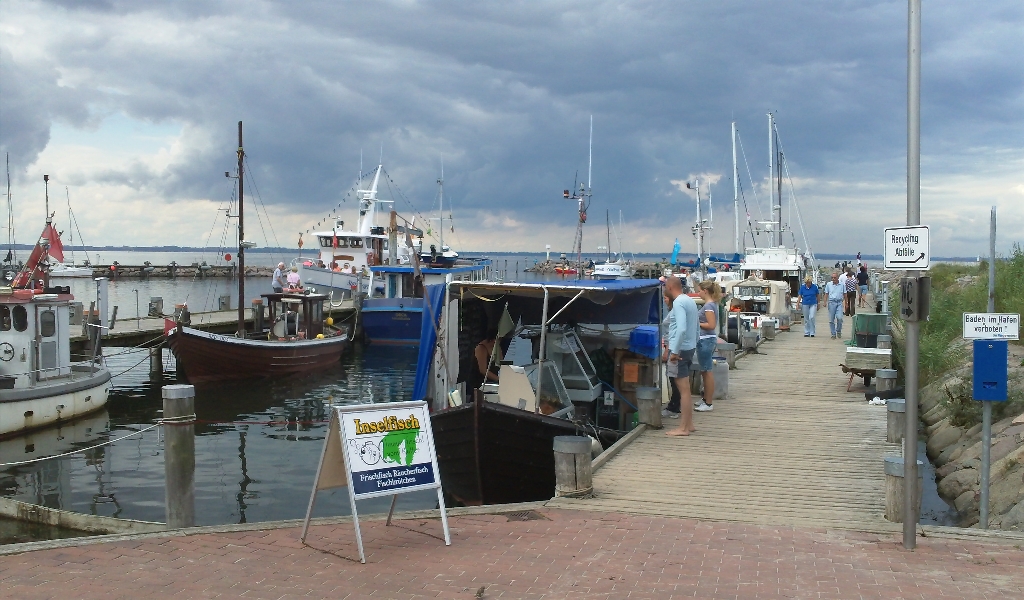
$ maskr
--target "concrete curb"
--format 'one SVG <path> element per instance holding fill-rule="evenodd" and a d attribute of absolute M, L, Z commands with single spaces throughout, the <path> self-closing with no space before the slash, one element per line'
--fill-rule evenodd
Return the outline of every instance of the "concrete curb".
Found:
<path fill-rule="evenodd" d="M 0 516 L 21 522 L 53 526 L 90 533 L 101 534 L 148 533 L 166 530 L 167 526 L 163 523 L 134 520 L 92 515 L 50 508 L 15 500 L 10 498 L 0 497 Z"/>
<path fill-rule="evenodd" d="M 128 533 L 82 537 L 4 545 L 0 545 L 0 556 L 19 554 L 34 551 L 74 547 L 97 544 L 168 537 L 182 537 L 207 534 L 248 532 L 302 527 L 303 519 L 283 520 L 230 525 L 205 526 L 179 529 L 164 529 L 159 531 Z M 454 516 L 489 515 L 540 509 L 544 507 L 546 501 L 524 503 L 448 508 L 447 515 Z M 396 512 L 393 519 L 402 520 L 439 519 L 441 512 L 437 509 Z M 344 524 L 353 522 L 350 516 L 343 517 L 325 517 L 311 519 L 311 526 Z M 386 512 L 359 516 L 361 522 L 387 520 Z"/>

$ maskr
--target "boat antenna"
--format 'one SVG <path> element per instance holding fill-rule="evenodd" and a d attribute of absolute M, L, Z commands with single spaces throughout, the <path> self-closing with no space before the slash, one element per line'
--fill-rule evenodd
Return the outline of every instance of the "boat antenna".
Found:
<path fill-rule="evenodd" d="M 243 163 L 244 159 L 243 138 L 243 123 L 239 120 L 238 125 L 237 173 L 238 181 L 238 298 L 238 326 L 237 335 L 240 339 L 245 337 L 245 315 L 244 300 L 245 296 L 244 285 L 245 276 L 244 253 L 245 248 L 244 237 L 243 204 L 244 187 L 243 182 Z"/>
<path fill-rule="evenodd" d="M 72 215 L 71 210 L 70 199 L 68 186 L 65 186 L 67 202 L 69 217 L 68 226 L 69 240 L 69 244 L 71 251 L 71 255 L 72 265 L 75 261 L 74 257 L 73 240 Z"/>
<path fill-rule="evenodd" d="M 43 174 L 44 184 L 45 203 L 46 217 L 46 223 L 51 225 L 52 221 L 51 214 L 50 215 L 48 200 L 48 184 L 49 178 L 48 174 Z"/>
<path fill-rule="evenodd" d="M 591 115 L 590 119 L 589 152 L 588 165 L 588 180 L 587 184 L 588 192 L 590 192 L 592 186 L 591 182 L 592 170 L 592 153 L 593 131 L 593 115 Z"/>
<path fill-rule="evenodd" d="M 12 265 L 17 263 L 17 259 L 15 247 L 15 236 L 11 187 L 9 164 L 9 151 L 6 155 L 7 179 L 7 197 L 8 219 L 8 243 L 11 260 Z"/>

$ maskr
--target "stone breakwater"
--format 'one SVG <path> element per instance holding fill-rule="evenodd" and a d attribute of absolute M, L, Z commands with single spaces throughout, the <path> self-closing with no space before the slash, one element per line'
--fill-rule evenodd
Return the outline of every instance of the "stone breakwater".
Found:
<path fill-rule="evenodd" d="M 979 520 L 981 457 L 981 424 L 966 425 L 972 421 L 965 418 L 965 409 L 969 407 L 971 366 L 965 366 L 955 370 L 926 386 L 920 391 L 919 408 L 927 441 L 927 455 L 935 466 L 938 491 L 941 496 L 952 503 L 959 514 L 960 525 L 966 527 L 975 526 Z M 992 425 L 989 519 L 989 528 L 1024 531 L 1024 413 L 1024 407 L 1011 405 L 1013 415 L 1007 413 Z M 1024 383 L 1024 367 L 1019 366 L 1023 352 L 1019 347 L 1011 347 L 1009 375 L 1011 391 Z"/>

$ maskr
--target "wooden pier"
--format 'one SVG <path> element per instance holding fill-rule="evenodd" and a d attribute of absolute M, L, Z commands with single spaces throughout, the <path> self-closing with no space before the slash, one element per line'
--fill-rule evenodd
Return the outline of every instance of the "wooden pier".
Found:
<path fill-rule="evenodd" d="M 896 531 L 902 526 L 884 521 L 884 455 L 901 453 L 900 445 L 886 443 L 886 406 L 869 406 L 864 399 L 863 387 L 855 383 L 852 392 L 846 392 L 847 379 L 837 366 L 844 360 L 845 340 L 831 340 L 823 316 L 815 338 L 803 338 L 801 323 L 760 346 L 761 353 L 745 356 L 730 373 L 728 398 L 715 401 L 713 413 L 694 413 L 696 432 L 689 437 L 667 437 L 664 430 L 647 430 L 594 473 L 594 499 L 556 498 L 548 506 L 769 525 L 837 528 L 867 531 Z M 847 318 L 844 330 L 847 340 L 852 333 L 852 319 Z M 676 427 L 679 419 L 662 419 L 666 428 Z"/>

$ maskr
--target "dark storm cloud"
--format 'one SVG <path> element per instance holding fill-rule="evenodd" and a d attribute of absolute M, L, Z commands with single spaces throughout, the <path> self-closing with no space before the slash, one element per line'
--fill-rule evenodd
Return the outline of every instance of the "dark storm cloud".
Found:
<path fill-rule="evenodd" d="M 111 0 L 88 2 L 53 2 L 52 21 L 81 20 L 86 24 L 44 41 L 46 59 L 27 68 L 16 55 L 4 62 L 3 147 L 31 158 L 45 147 L 50 121 L 87 124 L 99 114 L 117 111 L 147 123 L 183 122 L 194 145 L 164 173 L 133 166 L 98 178 L 160 189 L 167 199 L 223 195 L 223 174 L 232 164 L 236 120 L 246 121 L 246 146 L 265 201 L 312 209 L 333 207 L 351 185 L 362 148 L 370 169 L 383 144 L 385 167 L 422 211 L 428 208 L 443 155 L 448 189 L 461 210 L 513 211 L 525 221 L 573 220 L 572 207 L 559 197 L 577 173 L 586 178 L 588 117 L 594 114 L 594 209 L 624 209 L 627 220 L 654 223 L 692 214 L 692 203 L 669 182 L 701 171 L 725 174 L 715 191 L 717 209 L 731 208 L 729 122 L 737 119 L 754 180 L 766 176 L 765 111 L 775 110 L 794 177 L 899 183 L 903 176 L 905 145 L 906 3 L 889 1 L 777 2 L 283 2 L 179 2 L 154 4 Z M 1022 99 L 1019 35 L 1024 19 L 1020 2 L 959 3 L 927 2 L 924 13 L 924 147 L 934 172 L 964 168 L 960 148 L 1019 148 Z M 8 18 L 31 2 L 6 7 Z"/>

